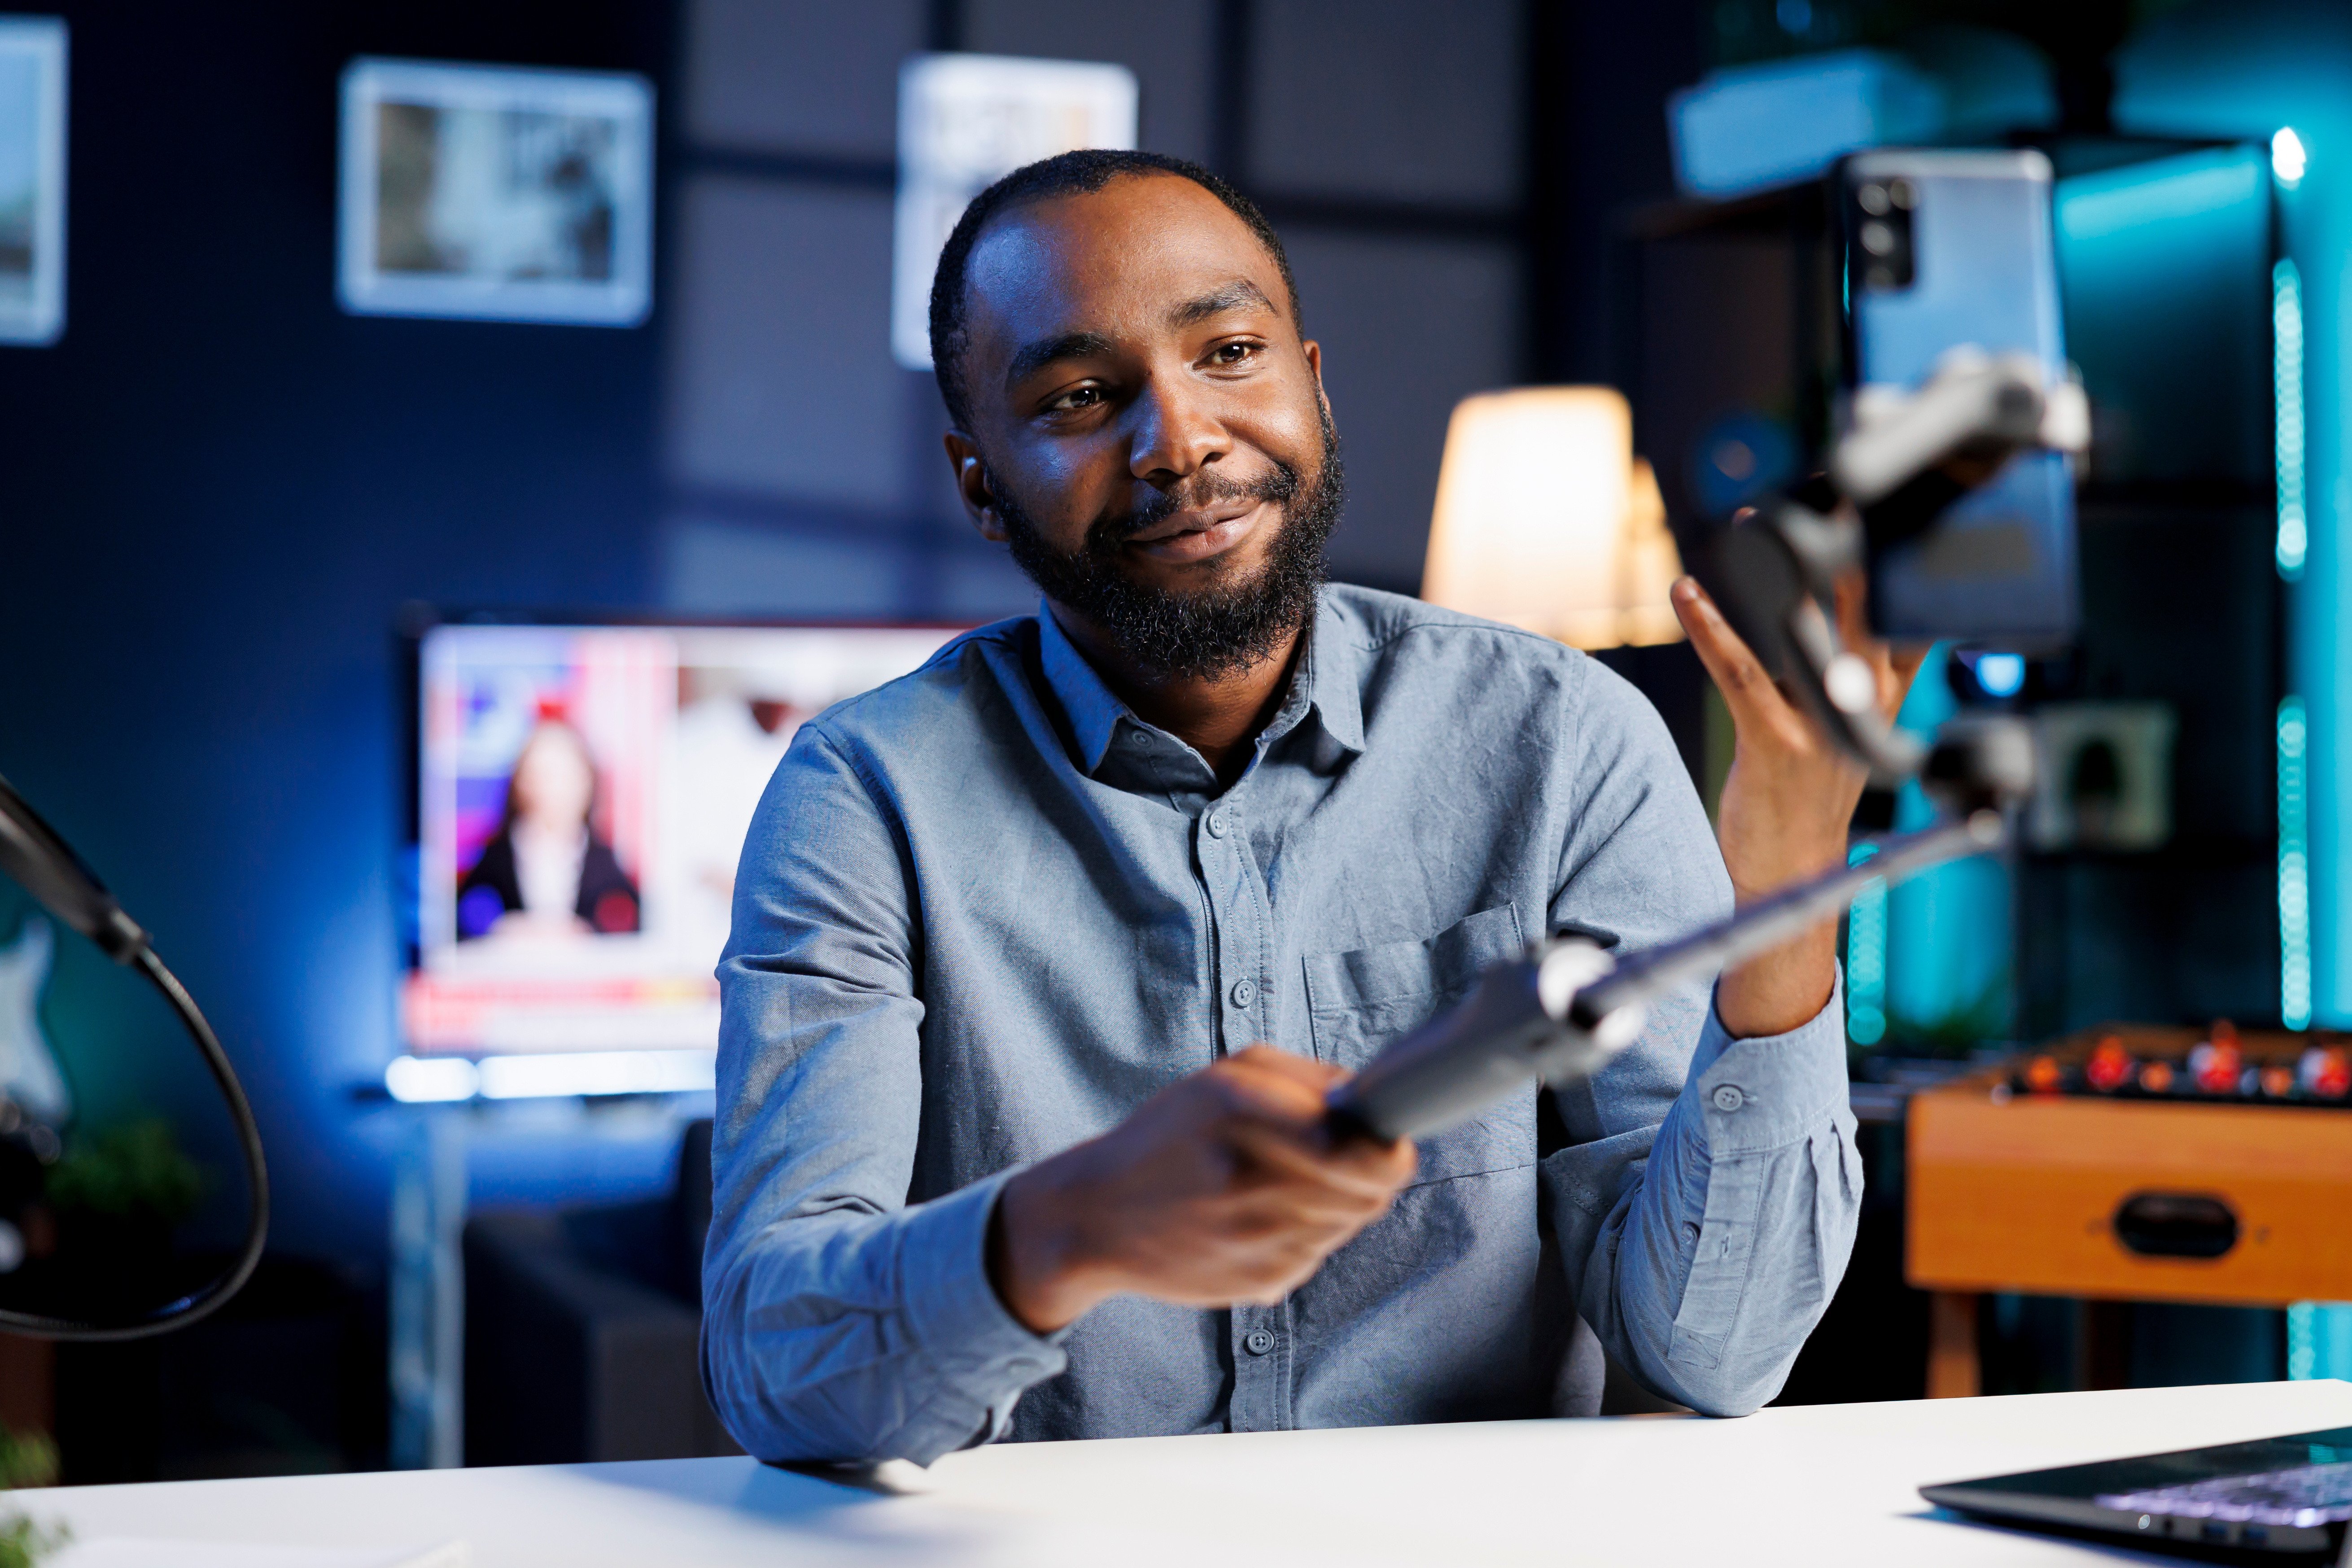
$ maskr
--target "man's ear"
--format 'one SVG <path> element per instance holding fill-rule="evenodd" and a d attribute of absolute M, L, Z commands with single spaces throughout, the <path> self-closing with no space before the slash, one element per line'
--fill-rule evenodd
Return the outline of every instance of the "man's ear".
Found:
<path fill-rule="evenodd" d="M 1329 412 L 1329 401 L 1324 387 L 1319 341 L 1302 339 L 1302 350 L 1315 380 L 1318 400 L 1322 403 L 1327 416 Z"/>
<path fill-rule="evenodd" d="M 986 467 L 974 442 L 962 432 L 950 430 L 942 438 L 951 468 L 959 497 L 970 520 L 983 538 L 1001 543 L 1008 537 L 990 487 Z"/>

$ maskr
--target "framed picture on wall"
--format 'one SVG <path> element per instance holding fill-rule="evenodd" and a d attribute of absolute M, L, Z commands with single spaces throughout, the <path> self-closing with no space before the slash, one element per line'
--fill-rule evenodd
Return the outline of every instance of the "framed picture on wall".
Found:
<path fill-rule="evenodd" d="M 56 342 L 64 327 L 67 25 L 59 18 L 0 16 L 0 342 L 39 345 Z"/>
<path fill-rule="evenodd" d="M 895 214 L 892 340 L 894 355 L 908 370 L 929 369 L 929 302 L 934 271 L 947 239 L 971 200 L 994 180 L 1028 163 L 1082 148 L 1132 149 L 1137 140 L 1139 89 L 1135 74 L 1120 65 L 959 54 L 929 54 L 910 58 L 900 68 L 898 117 L 898 182 Z"/>
<path fill-rule="evenodd" d="M 339 296 L 352 313 L 632 326 L 646 319 L 651 298 L 653 94 L 649 84 L 635 75 L 498 68 L 364 58 L 352 62 L 342 78 L 339 233 Z"/>

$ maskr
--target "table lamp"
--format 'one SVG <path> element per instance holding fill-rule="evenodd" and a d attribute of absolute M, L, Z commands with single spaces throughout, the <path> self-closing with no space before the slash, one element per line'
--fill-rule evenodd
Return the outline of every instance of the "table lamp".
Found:
<path fill-rule="evenodd" d="M 1509 624 L 1587 649 L 1667 643 L 1682 637 L 1667 594 L 1681 567 L 1651 465 L 1633 456 L 1630 409 L 1622 395 L 1610 387 L 1522 387 L 1475 395 L 1458 405 L 1449 424 L 1424 576 L 1423 597 L 1431 603 Z"/>

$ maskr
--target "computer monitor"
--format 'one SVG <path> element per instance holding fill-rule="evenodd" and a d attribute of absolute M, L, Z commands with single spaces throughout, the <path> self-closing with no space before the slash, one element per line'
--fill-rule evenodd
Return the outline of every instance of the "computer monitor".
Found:
<path fill-rule="evenodd" d="M 412 912 L 399 1010 L 406 1078 L 392 1078 L 401 1098 L 455 1098 L 496 1088 L 464 1066 L 475 1058 L 598 1058 L 713 1051 L 719 1003 L 713 972 L 727 936 L 737 859 L 761 795 L 799 725 L 837 702 L 918 668 L 961 629 L 952 626 L 500 623 L 453 618 L 413 628 Z M 695 1073 L 625 1073 L 614 1088 L 686 1083 Z M 514 1071 L 504 1081 L 573 1085 L 577 1071 Z"/>

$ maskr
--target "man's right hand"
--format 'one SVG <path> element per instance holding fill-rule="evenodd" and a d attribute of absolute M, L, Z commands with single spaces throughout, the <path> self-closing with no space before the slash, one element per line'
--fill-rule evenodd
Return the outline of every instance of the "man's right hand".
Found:
<path fill-rule="evenodd" d="M 1411 1142 L 1330 1143 L 1321 1130 L 1325 1096 L 1345 1070 L 1257 1044 L 1160 1091 L 1109 1132 L 1031 1166 L 1004 1185 L 992 1226 L 988 1268 L 999 1295 L 1014 1316 L 1037 1333 L 1055 1331 L 1113 1295 L 1136 1294 L 1199 1308 L 1277 1301 L 1313 1274 L 1324 1258 L 1382 1215 L 1417 1168 Z"/>

